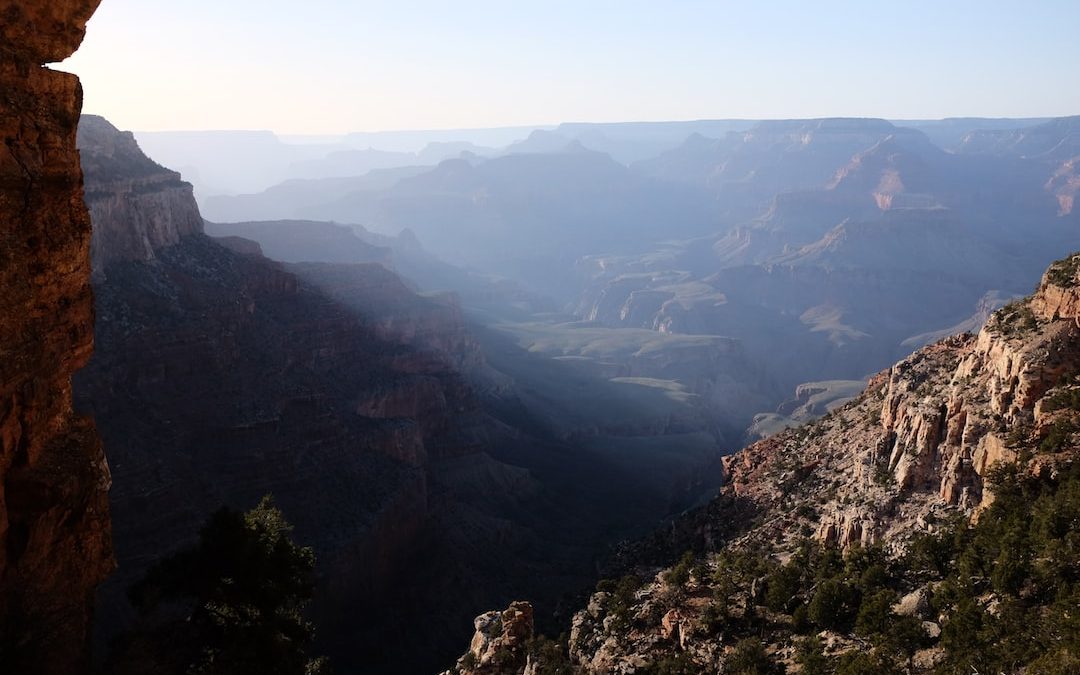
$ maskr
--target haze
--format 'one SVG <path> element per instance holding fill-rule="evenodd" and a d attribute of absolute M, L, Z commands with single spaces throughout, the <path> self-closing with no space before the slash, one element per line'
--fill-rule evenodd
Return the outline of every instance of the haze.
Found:
<path fill-rule="evenodd" d="M 91 21 L 84 47 L 63 65 L 83 78 L 86 111 L 105 115 L 123 128 L 150 130 L 263 128 L 282 133 L 329 134 L 360 130 L 489 127 L 580 121 L 817 117 L 836 115 L 899 118 L 966 116 L 1048 117 L 1080 110 L 1080 90 L 1069 86 L 1080 47 L 1073 35 L 1080 9 L 1076 2 L 830 3 L 628 2 L 524 2 L 415 0 L 404 2 L 311 0 L 306 2 L 107 0 Z"/>

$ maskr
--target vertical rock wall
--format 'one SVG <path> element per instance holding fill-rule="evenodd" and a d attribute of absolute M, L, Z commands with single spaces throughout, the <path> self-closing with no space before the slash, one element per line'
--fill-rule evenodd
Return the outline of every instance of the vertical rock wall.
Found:
<path fill-rule="evenodd" d="M 75 142 L 82 95 L 77 77 L 41 67 L 68 57 L 80 44 L 87 22 L 100 0 L 0 0 L 0 245 L 0 667 L 8 672 L 73 673 L 85 670 L 93 590 L 112 568 L 107 495 L 110 475 L 92 421 L 74 415 L 71 406 L 71 375 L 89 359 L 93 346 L 93 317 L 89 257 L 90 221 L 83 201 L 81 172 Z"/>

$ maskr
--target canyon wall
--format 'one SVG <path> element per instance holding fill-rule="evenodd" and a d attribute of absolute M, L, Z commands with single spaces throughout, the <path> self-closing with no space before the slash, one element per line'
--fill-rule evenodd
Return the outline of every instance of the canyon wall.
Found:
<path fill-rule="evenodd" d="M 103 278 L 105 268 L 111 263 L 123 260 L 144 261 L 154 259 L 157 249 L 178 243 L 184 236 L 202 232 L 203 222 L 194 200 L 191 184 L 181 180 L 180 174 L 158 165 L 142 153 L 131 132 L 121 132 L 100 116 L 86 115 L 79 122 L 78 143 L 86 176 L 85 188 L 86 200 L 94 227 L 91 248 L 92 267 L 95 279 Z"/>
<path fill-rule="evenodd" d="M 71 412 L 71 375 L 89 359 L 93 348 L 93 315 L 89 255 L 90 221 L 83 201 L 82 178 L 76 146 L 76 128 L 83 95 L 77 77 L 40 66 L 67 58 L 78 46 L 98 0 L 67 0 L 52 2 L 0 2 L 0 133 L 4 142 L 0 157 L 0 498 L 0 659 L 7 672 L 78 673 L 87 663 L 93 590 L 112 568 L 108 506 L 109 472 L 92 422 Z"/>

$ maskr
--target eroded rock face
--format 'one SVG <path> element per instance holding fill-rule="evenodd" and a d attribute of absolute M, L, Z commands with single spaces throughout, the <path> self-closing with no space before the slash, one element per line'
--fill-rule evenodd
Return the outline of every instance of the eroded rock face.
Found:
<path fill-rule="evenodd" d="M 1077 286 L 1078 278 L 1080 274 L 1080 255 L 1075 255 L 1057 262 L 1048 269 L 1041 282 L 1038 291 L 1032 299 L 1031 308 L 1035 315 L 1044 320 L 1052 320 L 1056 318 L 1080 318 L 1080 290 Z"/>
<path fill-rule="evenodd" d="M 94 0 L 50 2 L 0 2 L 0 134 L 4 142 L 0 160 L 0 463 L 0 658 L 8 672 L 75 673 L 87 666 L 92 593 L 112 568 L 108 505 L 109 473 L 92 421 L 72 413 L 70 377 L 87 361 L 93 348 L 93 316 L 89 257 L 90 221 L 82 199 L 82 176 L 75 144 L 76 127 L 82 96 L 77 77 L 39 67 L 44 63 L 63 60 L 79 46 L 87 20 L 99 3 Z"/>
<path fill-rule="evenodd" d="M 477 617 L 474 622 L 475 632 L 468 652 L 460 659 L 454 672 L 464 675 L 531 675 L 535 671 L 527 652 L 527 643 L 533 636 L 534 625 L 533 608 L 528 602 L 512 602 L 506 610 L 487 612 Z"/>
<path fill-rule="evenodd" d="M 725 460 L 729 492 L 767 507 L 801 493 L 817 504 L 815 522 L 808 523 L 824 543 L 841 547 L 882 541 L 894 545 L 912 532 L 929 530 L 937 517 L 952 510 L 973 516 L 993 498 L 985 480 L 994 465 L 1015 461 L 1032 442 L 1042 438 L 1061 415 L 1062 401 L 1074 386 L 1071 379 L 1080 367 L 1080 331 L 1076 319 L 1080 296 L 1075 280 L 1078 257 L 1070 257 L 1051 266 L 1033 297 L 1010 304 L 994 314 L 978 335 L 961 334 L 928 346 L 873 378 L 862 396 L 822 421 L 760 442 Z M 800 521 L 778 511 L 768 522 L 773 534 L 792 535 Z"/>
<path fill-rule="evenodd" d="M 5 0 L 0 6 L 0 50 L 8 57 L 34 66 L 62 61 L 73 53 L 82 42 L 87 22 L 99 5 L 101 0 Z M 73 109 L 78 113 L 79 105 Z"/>
<path fill-rule="evenodd" d="M 195 204 L 191 185 L 181 180 L 180 174 L 156 164 L 142 153 L 131 132 L 121 132 L 100 116 L 85 115 L 79 122 L 78 143 L 86 173 L 85 195 L 94 225 L 91 243 L 91 255 L 95 280 L 104 278 L 108 265 L 120 261 L 145 261 L 154 259 L 156 251 L 179 243 L 184 236 L 203 232 L 203 221 Z"/>

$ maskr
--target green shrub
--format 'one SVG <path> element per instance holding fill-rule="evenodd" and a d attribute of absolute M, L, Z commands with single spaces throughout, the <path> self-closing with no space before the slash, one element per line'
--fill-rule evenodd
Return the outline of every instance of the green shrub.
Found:
<path fill-rule="evenodd" d="M 874 650 L 868 651 L 854 650 L 841 655 L 838 659 L 835 671 L 836 675 L 898 675 L 902 672 L 890 658 Z"/>
<path fill-rule="evenodd" d="M 692 551 L 686 551 L 678 563 L 664 573 L 664 581 L 670 586 L 678 588 L 686 585 L 690 579 L 692 571 L 695 565 L 695 557 Z"/>
<path fill-rule="evenodd" d="M 1078 271 L 1080 271 L 1080 255 L 1074 255 L 1067 258 L 1054 262 L 1049 268 L 1047 272 L 1047 277 L 1049 282 L 1057 286 L 1066 288 L 1075 285 Z"/>
<path fill-rule="evenodd" d="M 774 672 L 775 668 L 765 651 L 760 639 L 746 638 L 738 642 L 726 662 L 725 672 L 734 675 L 768 675 Z"/>
<path fill-rule="evenodd" d="M 806 634 L 811 629 L 811 623 L 809 618 L 808 607 L 804 604 L 800 604 L 792 613 L 792 630 L 797 634 Z"/>
<path fill-rule="evenodd" d="M 811 622 L 821 628 L 845 632 L 850 628 L 858 607 L 858 595 L 856 590 L 844 582 L 834 579 L 828 579 L 819 583 L 818 587 L 808 607 L 808 616 Z"/>
<path fill-rule="evenodd" d="M 1043 453 L 1050 453 L 1057 452 L 1069 446 L 1071 437 L 1077 430 L 1076 424 L 1071 420 L 1067 420 L 1059 419 L 1052 423 L 1047 433 L 1043 438 L 1039 446 L 1039 451 Z"/>
<path fill-rule="evenodd" d="M 608 603 L 608 614 L 614 617 L 614 628 L 625 629 L 630 625 L 635 601 L 635 594 L 641 584 L 639 579 L 632 575 L 626 575 L 617 582 Z"/>
<path fill-rule="evenodd" d="M 1061 410 L 1067 410 L 1080 411 L 1080 388 L 1070 388 L 1068 389 L 1060 390 L 1045 398 L 1042 404 L 1042 410 L 1046 412 L 1051 412 Z"/>
<path fill-rule="evenodd" d="M 830 661 L 825 655 L 820 638 L 815 634 L 800 641 L 796 655 L 796 661 L 801 667 L 801 675 L 828 675 L 831 671 Z"/>
<path fill-rule="evenodd" d="M 565 645 L 541 635 L 529 641 L 527 648 L 532 661 L 536 664 L 535 675 L 571 675 L 574 671 Z"/>
<path fill-rule="evenodd" d="M 869 637 L 886 634 L 896 617 L 891 608 L 897 600 L 895 592 L 888 590 L 878 590 L 872 594 L 864 597 L 859 609 L 854 628 L 856 633 L 865 637 Z"/>
<path fill-rule="evenodd" d="M 793 563 L 781 567 L 767 577 L 766 588 L 765 605 L 773 612 L 788 612 L 799 602 L 798 595 L 803 585 L 802 572 Z"/>

